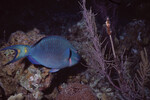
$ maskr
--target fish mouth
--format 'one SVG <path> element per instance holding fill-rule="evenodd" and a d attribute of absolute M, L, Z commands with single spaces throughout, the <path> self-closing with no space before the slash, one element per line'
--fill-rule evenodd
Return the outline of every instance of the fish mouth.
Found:
<path fill-rule="evenodd" d="M 72 64 L 72 61 L 70 57 L 69 62 L 69 66 L 73 65 Z"/>

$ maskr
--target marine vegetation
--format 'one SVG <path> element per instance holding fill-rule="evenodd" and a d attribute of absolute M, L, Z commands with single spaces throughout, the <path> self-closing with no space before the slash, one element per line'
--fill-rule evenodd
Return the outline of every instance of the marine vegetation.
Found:
<path fill-rule="evenodd" d="M 142 9 L 149 6 L 148 1 L 143 1 L 137 2 L 137 0 L 80 0 L 80 3 L 75 0 L 47 0 L 43 2 L 39 0 L 35 2 L 24 1 L 27 3 L 25 4 L 15 6 L 22 8 L 18 10 L 21 13 L 15 13 L 15 17 L 8 16 L 12 14 L 12 10 L 16 11 L 18 9 L 7 10 L 2 13 L 3 17 L 0 17 L 0 23 L 4 24 L 5 28 L 0 28 L 0 29 L 4 31 L 0 38 L 5 38 L 0 41 L 0 100 L 9 100 L 13 99 L 26 100 L 100 100 L 150 100 L 150 33 L 150 21 L 148 24 L 148 20 L 140 18 L 138 12 L 136 17 L 130 14 L 134 11 L 140 11 L 148 17 Z M 16 20 L 20 18 L 18 26 L 22 25 L 23 29 L 17 27 L 11 31 L 8 27 L 7 29 L 7 24 L 2 21 L 3 19 L 15 26 L 12 19 L 5 19 L 6 16 Z M 128 7 L 133 9 L 128 15 Z M 19 29 L 24 31 L 15 31 Z M 72 13 L 71 9 L 75 9 Z M 18 18 L 17 14 L 21 14 Z M 13 4 L 18 3 L 13 1 Z M 12 33 L 13 31 L 17 32 Z"/>
<path fill-rule="evenodd" d="M 113 43 L 113 40 L 111 36 L 113 33 L 113 31 L 111 31 L 111 22 L 109 19 L 109 17 L 106 18 L 106 23 L 104 26 L 105 30 L 106 28 L 106 33 L 108 34 L 110 38 L 110 42 L 109 41 L 109 40 L 105 38 L 100 38 L 102 37 L 101 34 L 98 34 L 97 29 L 95 18 L 95 15 L 90 8 L 90 10 L 87 10 L 86 5 L 86 0 L 82 0 L 82 2 L 81 6 L 83 10 L 83 18 L 85 22 L 86 31 L 87 33 L 83 36 L 86 36 L 89 40 L 90 43 L 91 41 L 91 45 L 87 45 L 88 48 L 89 46 L 89 50 L 85 50 L 86 53 L 87 51 L 87 55 L 86 56 L 93 62 L 91 63 L 87 62 L 88 65 L 98 73 L 100 77 L 103 76 L 103 79 L 100 80 L 105 80 L 105 79 L 118 91 L 115 91 L 121 94 L 116 97 L 122 100 L 149 100 L 150 98 L 149 91 L 149 86 L 145 85 L 148 84 L 150 82 L 150 78 L 149 80 L 150 74 L 150 66 L 149 59 L 147 53 L 147 51 L 145 47 L 143 48 L 142 49 L 139 56 L 141 56 L 141 60 L 138 67 L 136 69 L 134 65 L 134 69 L 133 71 L 132 64 L 127 63 L 129 62 L 129 58 L 127 56 L 127 50 L 124 48 L 121 52 L 116 54 L 115 51 Z M 109 45 L 109 43 L 111 43 L 112 46 Z"/>

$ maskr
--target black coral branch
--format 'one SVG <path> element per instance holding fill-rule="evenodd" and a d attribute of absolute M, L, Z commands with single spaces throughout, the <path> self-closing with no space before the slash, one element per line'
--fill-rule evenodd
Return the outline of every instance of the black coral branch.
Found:
<path fill-rule="evenodd" d="M 148 81 L 150 81 L 149 79 L 150 75 L 150 64 L 148 58 L 147 52 L 145 48 L 144 47 L 144 51 L 141 51 L 140 56 L 141 54 L 141 60 L 139 69 L 137 70 L 138 74 L 136 76 L 136 80 L 138 87 L 139 90 L 141 95 L 142 95 L 142 98 L 145 98 L 145 85 L 146 85 Z"/>
<path fill-rule="evenodd" d="M 85 4 L 86 6 L 86 0 L 82 0 L 84 1 L 82 2 L 83 4 L 81 4 L 81 6 L 83 9 L 83 16 L 86 23 L 86 30 L 88 33 L 88 35 L 86 35 L 87 38 L 92 41 L 92 47 L 88 47 L 92 50 L 90 52 L 93 57 L 94 58 L 95 58 L 96 63 L 98 63 L 97 69 L 99 65 L 100 66 L 101 66 L 99 70 L 101 70 L 101 72 L 104 76 L 105 72 L 105 64 L 103 54 L 101 50 L 100 38 L 99 37 L 97 33 L 97 29 L 95 21 L 95 15 L 93 14 L 91 9 L 89 10 L 87 10 Z M 96 65 L 95 66 L 96 68 Z"/>

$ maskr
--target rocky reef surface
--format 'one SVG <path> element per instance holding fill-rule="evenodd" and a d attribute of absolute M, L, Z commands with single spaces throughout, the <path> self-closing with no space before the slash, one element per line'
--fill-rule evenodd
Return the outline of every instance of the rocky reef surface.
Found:
<path fill-rule="evenodd" d="M 5 99 L 12 100 L 16 100 L 14 99 L 19 98 L 19 100 L 24 100 L 22 99 L 29 100 L 39 100 L 44 99 L 44 98 L 49 100 L 57 98 L 57 100 L 62 100 L 62 98 L 66 98 L 66 100 L 69 100 L 69 98 L 74 98 L 79 95 L 81 96 L 73 100 L 76 100 L 84 95 L 81 94 L 84 94 L 85 100 L 96 100 L 96 96 L 93 93 L 92 89 L 86 85 L 82 85 L 81 82 L 83 79 L 86 83 L 85 76 L 84 78 L 78 74 L 74 75 L 70 75 L 74 72 L 73 71 L 69 72 L 72 73 L 68 76 L 63 70 L 61 73 L 61 71 L 56 74 L 53 74 L 49 73 L 49 69 L 45 68 L 44 66 L 41 71 L 41 66 L 36 66 L 32 64 L 25 58 L 20 59 L 20 60 L 10 64 L 3 66 L 5 64 L 9 61 L 13 59 L 15 52 L 12 50 L 8 50 L 4 51 L 0 51 L 0 60 L 1 61 L 0 66 L 1 70 L 0 71 L 0 98 Z M 41 35 L 39 30 L 38 29 L 34 29 L 26 33 L 19 31 L 12 33 L 7 43 L 4 43 L 2 47 L 0 48 L 3 48 L 7 46 L 21 44 L 27 45 L 31 45 L 35 43 L 42 38 L 46 36 L 42 34 Z M 71 89 L 73 94 L 76 94 L 74 95 L 68 95 L 64 93 L 65 89 L 67 89 L 69 94 L 70 93 L 71 93 L 70 89 Z M 76 82 L 76 84 L 70 84 L 68 83 L 73 83 L 71 82 Z M 72 41 L 74 45 L 76 42 Z M 76 70 L 78 68 L 76 68 L 72 70 Z M 62 79 L 61 80 L 61 82 L 57 80 Z M 79 90 L 80 91 L 82 92 L 80 94 Z M 77 47 L 78 49 L 81 47 Z M 61 77 L 59 78 L 57 79 L 57 77 Z M 67 68 L 68 72 L 70 69 L 68 70 Z M 66 78 L 63 77 L 67 76 L 66 77 Z M 50 93 L 48 92 L 51 91 Z M 89 97 L 91 98 L 86 98 Z"/>
<path fill-rule="evenodd" d="M 91 51 L 92 41 L 90 41 L 83 35 L 89 35 L 85 30 L 85 24 L 84 20 L 79 21 L 79 22 L 68 28 L 67 32 L 70 34 L 65 36 L 75 47 L 79 53 L 82 58 L 80 63 L 74 67 L 70 68 L 63 69 L 56 73 L 51 74 L 48 69 L 44 67 L 38 66 L 32 64 L 25 58 L 20 59 L 20 60 L 5 66 L 2 66 L 13 58 L 16 53 L 12 50 L 1 51 L 0 54 L 0 99 L 7 100 L 5 99 L 11 100 L 15 100 L 13 99 L 19 98 L 19 100 L 77 100 L 95 100 L 99 99 L 104 100 L 120 100 L 121 96 L 118 90 L 115 90 L 110 83 L 93 68 L 89 66 L 94 64 L 91 58 L 91 55 L 87 52 Z M 149 36 L 147 30 L 148 30 L 145 26 L 145 22 L 141 20 L 137 20 L 131 22 L 124 27 L 118 30 L 118 37 L 114 36 L 114 44 L 116 48 L 116 54 L 119 56 L 124 48 L 127 52 L 131 52 L 127 54 L 133 57 L 132 60 L 128 58 L 126 62 L 127 67 L 126 71 L 129 77 L 133 77 L 131 71 L 132 71 L 139 67 L 140 54 L 138 53 L 143 49 L 141 48 L 147 46 L 148 55 L 150 55 L 149 50 Z M 12 33 L 8 41 L 1 44 L 1 48 L 3 48 L 12 45 L 21 44 L 28 45 L 32 45 L 42 38 L 47 35 L 41 34 L 40 30 L 36 29 L 36 28 L 28 32 L 19 31 Z M 98 34 L 102 35 L 102 31 L 98 30 Z M 99 66 L 95 62 L 95 67 Z M 134 69 L 129 66 L 134 65 Z"/>
<path fill-rule="evenodd" d="M 50 85 L 52 77 L 52 76 L 49 72 L 49 70 L 45 69 L 42 74 L 40 70 L 41 69 L 39 69 L 32 64 L 31 64 L 24 59 L 24 58 L 18 61 L 5 66 L 2 65 L 6 64 L 9 60 L 13 59 L 15 52 L 12 50 L 1 51 L 1 56 L 0 61 L 1 59 L 0 68 L 1 66 L 0 79 L 0 84 L 1 88 L 4 92 L 5 97 L 7 97 L 13 94 L 17 94 L 22 93 L 22 95 L 26 98 L 30 98 L 41 99 L 43 96 L 42 90 L 46 89 Z M 7 43 L 3 45 L 3 47 L 20 44 L 29 45 L 33 44 L 43 37 L 45 37 L 45 35 L 43 35 L 39 34 L 39 30 L 35 29 L 33 29 L 33 30 L 27 33 L 21 32 L 23 31 L 18 31 L 12 34 Z M 3 96 L 2 98 L 4 98 Z"/>

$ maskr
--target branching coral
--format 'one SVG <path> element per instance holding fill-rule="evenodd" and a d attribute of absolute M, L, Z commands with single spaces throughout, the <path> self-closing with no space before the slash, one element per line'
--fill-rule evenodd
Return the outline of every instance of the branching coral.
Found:
<path fill-rule="evenodd" d="M 86 36 L 86 37 L 92 41 L 93 45 L 88 47 L 91 49 L 89 53 L 91 54 L 92 58 L 96 58 L 94 60 L 98 63 L 101 69 L 97 69 L 100 70 L 101 70 L 102 75 L 106 74 L 105 73 L 105 68 L 106 70 L 104 60 L 104 56 L 101 50 L 100 38 L 99 37 L 97 33 L 97 29 L 95 21 L 95 17 L 93 16 L 96 16 L 92 13 L 91 9 L 89 12 L 86 8 L 85 3 L 87 1 L 83 0 L 83 5 L 81 5 L 83 9 L 83 16 L 85 20 L 86 24 L 86 29 L 88 33 Z"/>
<path fill-rule="evenodd" d="M 90 11 L 87 10 L 85 5 L 86 1 L 84 0 L 83 1 L 83 5 L 81 5 L 83 9 L 83 16 L 85 20 L 86 24 L 86 29 L 88 33 L 88 35 L 84 35 L 91 41 L 92 41 L 92 45 L 88 45 L 89 47 L 88 46 L 89 50 L 88 48 L 89 51 L 87 51 L 89 55 L 90 57 L 91 55 L 91 60 L 92 64 L 89 66 L 91 66 L 98 71 L 100 75 L 107 77 L 107 78 L 112 85 L 119 90 L 120 90 L 119 87 L 116 86 L 112 81 L 110 77 L 110 75 L 107 70 L 108 68 L 108 66 L 106 66 L 106 62 L 107 62 L 105 59 L 104 61 L 105 48 L 102 48 L 102 43 L 104 42 L 100 43 L 100 36 L 98 36 L 97 31 L 97 29 L 95 21 L 95 16 L 90 9 Z M 111 62 L 111 61 L 107 61 L 109 62 Z"/>
<path fill-rule="evenodd" d="M 149 98 L 148 95 L 144 95 L 146 94 L 144 86 L 149 80 L 148 78 L 150 75 L 150 70 L 149 59 L 148 61 L 146 50 L 143 51 L 145 52 L 141 52 L 141 58 L 142 60 L 140 64 L 140 67 L 137 72 L 138 74 L 136 76 L 136 71 L 135 70 L 132 74 L 134 75 L 132 77 L 128 77 L 130 76 L 127 67 L 129 66 L 125 63 L 127 63 L 127 57 L 125 57 L 125 51 L 120 55 L 116 55 L 114 50 L 113 46 L 112 46 L 114 58 L 113 59 L 112 54 L 106 53 L 106 51 L 105 47 L 102 47 L 102 43 L 104 42 L 101 43 L 100 37 L 97 33 L 97 29 L 95 21 L 95 16 L 92 12 L 91 9 L 89 10 L 86 9 L 86 0 L 82 0 L 82 4 L 81 6 L 83 9 L 83 17 L 86 23 L 86 30 L 88 34 L 84 34 L 84 35 L 91 44 L 87 45 L 87 51 L 86 49 L 87 55 L 88 56 L 89 56 L 91 64 L 89 65 L 94 69 L 101 75 L 104 76 L 104 80 L 106 78 L 113 87 L 120 91 L 121 94 L 124 99 L 131 100 L 136 100 L 147 99 Z M 108 27 L 106 27 L 107 32 L 108 31 Z"/>
<path fill-rule="evenodd" d="M 140 94 L 144 100 L 145 98 L 146 100 L 146 96 L 148 100 L 149 97 L 150 100 L 150 96 L 148 97 L 147 96 L 149 95 L 146 95 L 145 90 L 146 90 L 145 87 L 146 89 L 145 85 L 146 85 L 149 80 L 150 82 L 149 76 L 150 78 L 150 64 L 148 58 L 147 52 L 145 48 L 144 47 L 144 51 L 141 51 L 140 56 L 141 54 L 141 58 L 140 67 L 137 71 L 138 73 L 136 76 L 136 80 Z"/>

